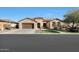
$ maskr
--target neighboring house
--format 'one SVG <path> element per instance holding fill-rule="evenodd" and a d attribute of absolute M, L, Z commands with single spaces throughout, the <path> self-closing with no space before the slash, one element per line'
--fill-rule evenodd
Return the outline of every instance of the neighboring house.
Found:
<path fill-rule="evenodd" d="M 10 23 L 9 21 L 11 29 L 17 29 L 18 27 L 18 22 L 11 21 Z"/>
<path fill-rule="evenodd" d="M 2 31 L 6 29 L 11 29 L 11 27 L 17 27 L 14 25 L 18 23 L 15 22 L 10 20 L 4 19 L 0 19 L 0 30 Z"/>
<path fill-rule="evenodd" d="M 36 17 L 38 18 L 32 18 L 34 19 L 29 18 L 25 18 L 19 21 L 19 28 L 22 29 L 61 29 L 62 26 L 64 26 L 64 22 L 61 20 L 56 18 L 51 20 L 49 19 L 50 20 L 46 19 L 45 19 L 41 17 Z"/>

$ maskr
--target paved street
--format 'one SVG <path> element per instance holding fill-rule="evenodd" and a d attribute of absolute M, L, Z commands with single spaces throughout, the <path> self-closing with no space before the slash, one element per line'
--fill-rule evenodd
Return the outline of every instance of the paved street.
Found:
<path fill-rule="evenodd" d="M 21 35 L 17 34 L 10 34 L 12 35 L 9 34 L 5 35 L 7 34 L 2 34 L 4 35 L 0 34 L 0 51 L 6 51 L 17 52 L 21 51 L 22 52 L 79 52 L 79 35 L 59 35 L 55 34 L 57 35 L 47 34 L 49 35 L 41 34 L 21 34 L 23 35 L 19 34 Z"/>

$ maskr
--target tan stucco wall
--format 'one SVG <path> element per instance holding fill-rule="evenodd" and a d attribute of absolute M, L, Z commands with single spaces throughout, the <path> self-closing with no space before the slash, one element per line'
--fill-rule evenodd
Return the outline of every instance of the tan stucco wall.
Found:
<path fill-rule="evenodd" d="M 20 22 L 19 23 L 19 28 L 22 29 L 22 23 L 34 23 L 34 29 L 38 29 L 37 24 L 38 23 L 40 23 L 40 29 L 43 29 L 43 25 L 44 21 L 49 29 L 53 29 L 53 27 L 52 23 L 55 22 L 57 26 L 58 22 L 60 22 L 61 25 L 65 25 L 64 24 L 62 21 L 58 20 L 53 20 L 46 22 L 43 20 L 45 19 L 34 19 L 32 20 L 24 20 Z"/>
<path fill-rule="evenodd" d="M 49 23 L 48 21 L 47 26 L 50 30 L 50 22 Z"/>
<path fill-rule="evenodd" d="M 6 26 L 10 23 L 4 22 L 0 22 L 0 29 L 2 32 L 5 28 L 5 26 Z"/>
<path fill-rule="evenodd" d="M 49 22 L 50 26 L 49 25 L 50 29 L 54 29 L 55 26 L 58 27 L 58 21 L 62 27 L 65 23 L 59 20 L 52 20 Z M 56 26 L 52 25 L 54 21 L 55 25 Z"/>
<path fill-rule="evenodd" d="M 44 19 L 39 19 L 41 18 L 37 19 L 33 19 L 38 23 L 40 23 L 40 29 L 43 29 L 43 23 Z M 36 26 L 37 26 L 37 25 L 36 24 Z"/>
<path fill-rule="evenodd" d="M 35 21 L 39 23 L 44 21 L 42 20 L 44 19 L 34 19 Z"/>

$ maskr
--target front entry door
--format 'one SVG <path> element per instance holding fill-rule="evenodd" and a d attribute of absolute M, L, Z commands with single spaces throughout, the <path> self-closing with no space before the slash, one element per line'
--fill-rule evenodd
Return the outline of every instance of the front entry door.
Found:
<path fill-rule="evenodd" d="M 40 28 L 40 23 L 37 23 L 37 27 Z"/>

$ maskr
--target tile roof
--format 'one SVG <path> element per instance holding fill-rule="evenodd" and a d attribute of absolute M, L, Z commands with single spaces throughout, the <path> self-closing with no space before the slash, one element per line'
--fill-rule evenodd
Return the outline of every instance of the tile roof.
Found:
<path fill-rule="evenodd" d="M 31 18 L 24 18 L 18 21 L 19 22 L 27 19 L 32 20 Z"/>
<path fill-rule="evenodd" d="M 17 22 L 7 19 L 0 19 L 1 22 L 6 22 L 17 23 Z"/>
<path fill-rule="evenodd" d="M 44 21 L 44 18 L 42 17 L 36 17 L 33 19 L 43 19 Z"/>
<path fill-rule="evenodd" d="M 37 17 L 35 18 L 25 18 L 20 20 L 19 22 L 27 19 L 34 21 L 36 20 L 34 19 L 43 19 L 44 22 L 50 22 L 48 21 L 58 20 L 63 22 L 64 21 L 57 18 L 52 19 L 48 20 L 50 19 L 45 19 L 42 17 Z"/>

